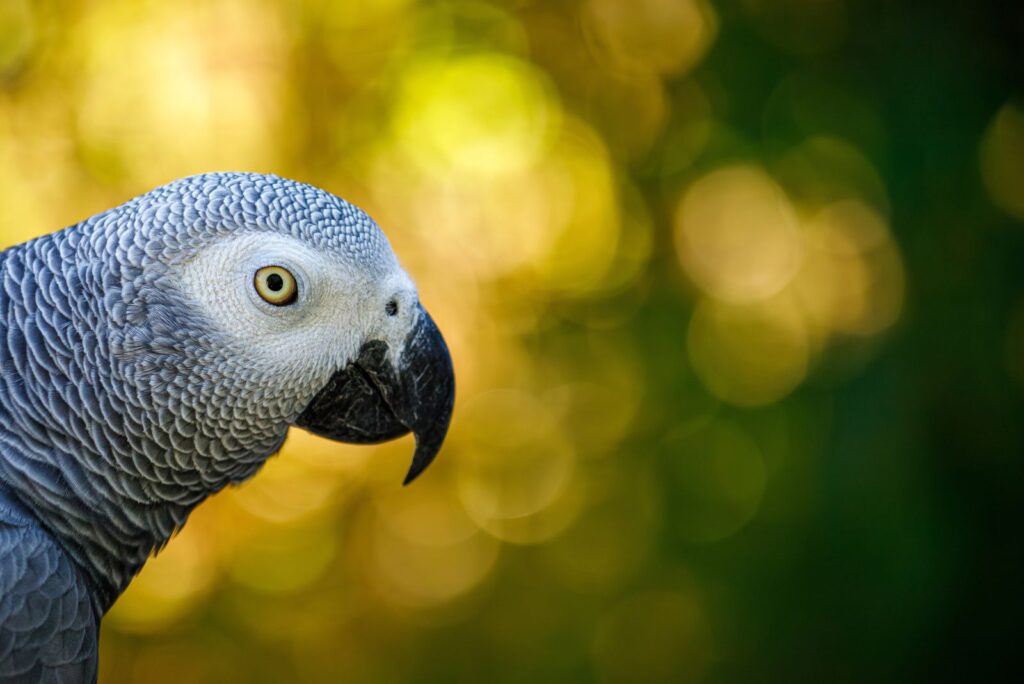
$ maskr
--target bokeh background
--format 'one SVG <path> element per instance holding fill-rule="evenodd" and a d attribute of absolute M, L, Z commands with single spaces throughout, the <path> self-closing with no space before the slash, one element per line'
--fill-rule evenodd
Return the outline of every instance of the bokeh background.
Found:
<path fill-rule="evenodd" d="M 887 0 L 254 1 L 179 0 L 175 2 L 0 0 L 0 245 L 58 229 L 179 176 L 218 169 L 272 172 L 321 186 L 363 207 L 383 226 L 451 344 L 460 392 L 449 442 L 435 466 L 411 488 L 400 487 L 412 444 L 348 448 L 296 433 L 254 481 L 207 501 L 115 606 L 103 625 L 101 682 L 597 682 L 901 681 L 996 674 L 1018 649 L 1022 555 L 1016 520 L 1024 488 L 1024 58 L 1024 14 L 1019 3 Z"/>

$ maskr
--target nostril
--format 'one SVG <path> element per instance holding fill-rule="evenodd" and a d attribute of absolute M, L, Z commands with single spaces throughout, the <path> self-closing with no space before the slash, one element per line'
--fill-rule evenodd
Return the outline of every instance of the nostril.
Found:
<path fill-rule="evenodd" d="M 385 308 L 385 313 L 389 316 L 393 316 L 397 315 L 398 311 L 398 303 L 396 299 L 391 299 L 386 303 Z"/>

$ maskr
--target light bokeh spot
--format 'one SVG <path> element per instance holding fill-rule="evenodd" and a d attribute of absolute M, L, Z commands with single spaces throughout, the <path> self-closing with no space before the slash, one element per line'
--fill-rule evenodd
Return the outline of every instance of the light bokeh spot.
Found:
<path fill-rule="evenodd" d="M 466 510 L 476 523 L 494 536 L 503 537 L 509 521 L 540 514 L 566 494 L 576 459 L 572 446 L 551 414 L 529 394 L 512 390 L 496 390 L 479 396 L 463 407 L 459 420 L 465 422 L 464 432 L 460 436 L 461 446 L 458 465 L 458 494 Z M 521 527 L 514 541 L 530 541 Z M 528 430 L 507 429 L 510 424 L 528 426 Z"/>
<path fill-rule="evenodd" d="M 802 245 L 796 213 L 780 187 L 762 169 L 744 165 L 720 169 L 698 180 L 686 191 L 676 210 L 675 233 L 678 255 L 688 275 L 707 293 L 721 300 L 733 302 L 750 302 L 764 299 L 780 291 L 796 273 L 802 257 Z"/>
<path fill-rule="evenodd" d="M 621 68 L 638 67 L 672 75 L 689 70 L 701 59 L 714 40 L 717 32 L 717 17 L 711 6 L 704 0 L 638 0 L 626 3 L 615 0 L 588 0 L 585 6 L 585 27 L 590 29 L 592 39 L 606 57 Z"/>
<path fill-rule="evenodd" d="M 687 348 L 695 373 L 714 395 L 729 403 L 742 406 L 762 405 L 779 400 L 793 390 L 806 377 L 810 360 L 810 345 L 805 327 L 798 310 L 783 297 L 753 304 L 737 305 L 705 300 L 698 306 L 691 319 L 687 339 Z"/>
<path fill-rule="evenodd" d="M 499 543 L 480 531 L 446 544 L 439 544 L 434 540 L 421 540 L 407 536 L 396 530 L 377 515 L 368 514 L 360 523 L 362 540 L 369 563 L 366 569 L 366 579 L 379 593 L 382 599 L 397 608 L 410 609 L 429 609 L 455 600 L 477 587 L 493 569 L 499 557 Z"/>
<path fill-rule="evenodd" d="M 982 140 L 980 150 L 980 162 L 982 177 L 991 200 L 1004 211 L 1017 219 L 1024 220 L 1024 108 L 1014 100 L 999 109 L 989 126 Z"/>
<path fill-rule="evenodd" d="M 404 150 L 430 172 L 443 176 L 451 174 L 499 174 L 522 169 L 535 161 L 542 152 L 559 115 L 558 106 L 551 100 L 544 77 L 525 62 L 501 54 L 475 54 L 453 60 L 439 61 L 426 60 L 412 68 L 404 78 L 394 121 L 395 130 Z"/>
<path fill-rule="evenodd" d="M 886 221 L 874 210 L 859 202 L 846 201 L 827 206 L 809 219 L 804 230 L 808 256 L 792 288 L 810 324 L 820 332 L 831 332 L 865 336 L 878 333 L 893 325 L 901 312 L 904 294 L 904 275 L 901 257 L 890 235 Z"/>

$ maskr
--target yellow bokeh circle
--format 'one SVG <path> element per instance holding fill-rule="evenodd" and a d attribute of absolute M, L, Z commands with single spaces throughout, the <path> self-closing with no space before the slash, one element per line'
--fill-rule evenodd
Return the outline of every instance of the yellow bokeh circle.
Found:
<path fill-rule="evenodd" d="M 810 341 L 800 313 L 785 297 L 754 304 L 738 305 L 706 300 L 699 304 L 691 319 L 687 339 L 687 350 L 695 373 L 709 391 L 723 401 L 740 406 L 764 405 L 779 400 L 790 392 L 806 377 L 810 360 Z"/>
<path fill-rule="evenodd" d="M 751 165 L 739 165 L 718 170 L 699 179 L 686 191 L 676 209 L 675 232 L 677 253 L 686 273 L 706 293 L 720 300 L 732 302 L 750 302 L 764 299 L 780 291 L 795 274 L 801 263 L 802 249 L 798 217 L 783 191 L 763 170 Z"/>

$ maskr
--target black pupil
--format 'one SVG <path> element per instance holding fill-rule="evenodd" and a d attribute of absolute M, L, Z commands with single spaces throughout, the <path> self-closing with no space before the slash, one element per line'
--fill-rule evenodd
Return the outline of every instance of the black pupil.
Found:
<path fill-rule="evenodd" d="M 393 316 L 397 314 L 398 310 L 398 303 L 394 300 L 389 300 L 386 305 L 385 309 L 387 316 Z"/>
<path fill-rule="evenodd" d="M 281 290 L 284 286 L 284 280 L 278 273 L 273 273 L 268 275 L 266 280 L 266 284 L 269 289 L 276 292 Z"/>

